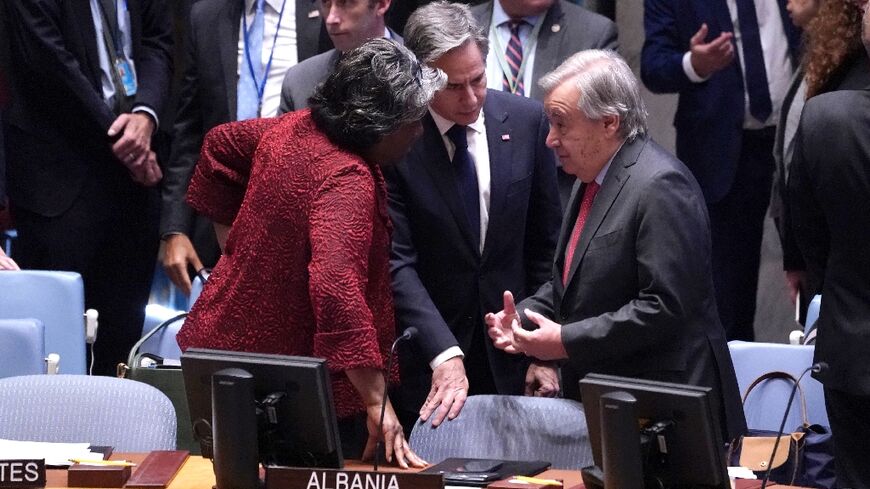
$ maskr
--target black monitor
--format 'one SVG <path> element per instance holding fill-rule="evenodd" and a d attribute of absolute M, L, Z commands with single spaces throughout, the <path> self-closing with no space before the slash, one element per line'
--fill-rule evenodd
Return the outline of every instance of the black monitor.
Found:
<path fill-rule="evenodd" d="M 264 465 L 307 467 L 342 468 L 343 460 L 328 369 L 324 359 L 293 356 L 226 351 L 190 348 L 180 357 L 194 435 L 200 442 L 203 457 L 215 458 L 216 473 L 218 445 L 221 439 L 232 440 L 222 448 L 224 460 L 238 458 L 229 454 L 229 450 L 240 452 L 239 456 L 247 457 L 250 451 Z M 241 446 L 250 439 L 255 447 L 242 450 Z"/>
<path fill-rule="evenodd" d="M 598 374 L 590 374 L 580 381 L 580 386 L 595 466 L 583 469 L 583 477 L 587 488 L 602 487 L 605 479 L 608 487 L 683 488 L 687 487 L 726 489 L 730 488 L 726 458 L 716 406 L 711 405 L 709 393 L 711 388 Z"/>

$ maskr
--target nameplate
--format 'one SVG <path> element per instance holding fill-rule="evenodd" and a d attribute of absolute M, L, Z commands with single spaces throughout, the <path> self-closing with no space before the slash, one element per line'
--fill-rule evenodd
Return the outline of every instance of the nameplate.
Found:
<path fill-rule="evenodd" d="M 0 488 L 22 488 L 45 487 L 46 483 L 46 468 L 44 459 L 32 460 L 18 459 L 20 460 L 0 460 Z"/>
<path fill-rule="evenodd" d="M 266 470 L 266 489 L 443 489 L 443 476 L 439 474 L 424 474 L 409 472 L 395 472 L 373 471 L 300 468 L 269 466 Z"/>

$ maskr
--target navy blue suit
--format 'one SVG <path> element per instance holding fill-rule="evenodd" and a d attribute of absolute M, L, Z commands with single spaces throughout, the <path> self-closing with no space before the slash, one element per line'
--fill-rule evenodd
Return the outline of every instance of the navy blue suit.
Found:
<path fill-rule="evenodd" d="M 424 117 L 424 134 L 415 144 L 405 161 L 385 172 L 389 187 L 391 216 L 394 226 L 392 268 L 397 321 L 400 330 L 413 325 L 420 330 L 419 337 L 399 356 L 403 383 L 396 400 L 405 411 L 417 412 L 431 386 L 430 360 L 447 348 L 458 345 L 465 354 L 465 363 L 472 393 L 480 392 L 474 380 L 487 370 L 497 393 L 522 395 L 527 361 L 520 355 L 509 355 L 493 347 L 486 334 L 483 317 L 486 312 L 502 310 L 502 292 L 509 289 L 520 299 L 534 293 L 539 286 L 549 280 L 560 219 L 560 206 L 552 151 L 544 145 L 549 126 L 539 102 L 514 95 L 489 90 L 483 107 L 491 171 L 491 194 L 488 226 L 483 253 L 476 245 L 458 192 L 450 159 L 439 131 L 431 116 Z"/>
<path fill-rule="evenodd" d="M 648 88 L 655 93 L 680 93 L 675 119 L 677 156 L 691 171 L 700 185 L 708 206 L 711 224 L 713 251 L 713 273 L 720 318 L 729 339 L 754 340 L 753 324 L 763 222 L 769 202 L 774 164 L 772 154 L 775 128 L 751 131 L 744 130 L 744 118 L 746 113 L 744 84 L 739 57 L 744 55 L 736 49 L 732 63 L 700 83 L 692 82 L 685 73 L 682 64 L 683 55 L 690 49 L 690 39 L 705 22 L 710 30 L 705 42 L 713 40 L 723 32 L 733 32 L 734 28 L 726 0 L 645 0 L 644 22 L 646 37 L 641 56 L 641 77 Z M 796 65 L 795 54 L 800 34 L 791 21 L 785 8 L 786 0 L 777 0 L 792 66 Z"/>

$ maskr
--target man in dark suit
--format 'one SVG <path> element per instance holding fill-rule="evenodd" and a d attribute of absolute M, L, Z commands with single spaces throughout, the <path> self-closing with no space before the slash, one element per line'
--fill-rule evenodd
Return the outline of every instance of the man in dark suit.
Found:
<path fill-rule="evenodd" d="M 342 53 L 357 47 L 370 39 L 382 36 L 402 43 L 401 37 L 386 27 L 384 17 L 391 4 L 391 0 L 349 0 L 341 1 L 321 0 L 321 11 L 325 27 L 333 43 L 335 48 L 306 60 L 288 70 L 282 84 L 279 114 L 307 107 L 309 98 L 314 92 L 316 86 L 327 78 L 333 71 Z"/>
<path fill-rule="evenodd" d="M 521 94 L 542 101 L 543 94 L 537 82 L 543 75 L 551 71 L 576 52 L 586 49 L 618 49 L 616 24 L 605 17 L 564 0 L 491 0 L 472 8 L 474 15 L 487 32 L 491 48 L 487 58 L 488 88 Z M 559 191 L 561 203 L 564 209 L 576 178 L 560 168 L 558 172 Z"/>
<path fill-rule="evenodd" d="M 4 121 L 10 199 L 19 234 L 16 258 L 23 268 L 70 270 L 83 274 L 86 306 L 100 311 L 100 330 L 94 349 L 94 373 L 112 375 L 140 335 L 157 249 L 157 195 L 152 186 L 162 178 L 151 143 L 169 89 L 171 40 L 169 11 L 163 0 L 129 0 L 125 2 L 38 0 L 13 0 L 4 2 L 11 32 L 11 66 L 15 97 Z"/>
<path fill-rule="evenodd" d="M 866 441 L 870 433 L 870 369 L 867 364 L 870 347 L 870 256 L 866 249 L 870 236 L 870 97 L 870 90 L 832 92 L 811 98 L 804 107 L 796 139 L 792 165 L 788 180 L 789 216 L 795 239 L 810 274 L 822 278 L 823 305 L 819 314 L 814 362 L 824 362 L 828 367 L 812 375 L 824 384 L 826 407 L 833 435 L 838 487 L 870 488 L 870 467 L 866 462 Z M 870 11 L 865 5 L 862 38 L 870 56 Z"/>
<path fill-rule="evenodd" d="M 204 135 L 215 125 L 256 116 L 274 116 L 278 110 L 280 87 L 285 73 L 289 67 L 322 51 L 323 47 L 319 43 L 322 22 L 320 12 L 309 0 L 266 0 L 263 4 L 263 19 L 261 55 L 262 69 L 255 83 L 264 83 L 260 94 L 255 92 L 254 110 L 243 109 L 239 116 L 239 83 L 244 93 L 248 83 L 242 76 L 249 67 L 246 57 L 251 50 L 239 33 L 243 28 L 253 29 L 257 16 L 257 0 L 199 0 L 192 5 L 186 43 L 185 74 L 182 83 L 182 93 L 175 125 L 175 139 L 164 183 L 160 235 L 165 242 L 164 267 L 170 279 L 186 294 L 191 289 L 190 272 L 213 266 L 220 255 L 211 222 L 195 213 L 184 201 L 193 169 L 197 160 Z M 282 13 L 288 6 L 287 2 L 295 2 L 294 16 Z M 242 19 L 243 5 L 248 16 Z"/>
<path fill-rule="evenodd" d="M 484 61 L 488 42 L 466 5 L 435 2 L 419 9 L 409 19 L 405 32 L 405 44 L 425 63 L 443 70 L 449 79 L 446 88 L 436 94 L 423 122 L 424 132 L 405 161 L 386 174 L 390 196 L 390 211 L 394 227 L 392 269 L 396 311 L 400 329 L 414 326 L 420 330 L 417 341 L 400 356 L 402 383 L 398 401 L 405 412 L 403 424 L 407 427 L 417 419 L 432 416 L 433 425 L 458 414 L 468 393 L 522 394 L 527 362 L 494 349 L 486 337 L 483 314 L 501 303 L 501 290 L 514 287 L 522 297 L 532 292 L 549 277 L 560 212 L 556 191 L 554 154 L 543 144 L 548 124 L 539 102 L 497 91 L 487 91 Z"/>
<path fill-rule="evenodd" d="M 537 358 L 533 368 L 545 371 L 536 377 L 548 383 L 529 386 L 531 390 L 546 394 L 558 389 L 553 361 L 562 361 L 563 390 L 567 397 L 579 398 L 578 380 L 591 372 L 693 384 L 712 388 L 713 405 L 717 407 L 725 442 L 744 432 L 745 422 L 733 367 L 721 325 L 717 318 L 711 275 L 709 226 L 702 194 L 689 169 L 646 136 L 646 113 L 637 83 L 627 64 L 612 51 L 588 50 L 575 55 L 541 80 L 551 128 L 546 143 L 556 152 L 565 169 L 578 177 L 562 226 L 552 270 L 553 278 L 515 308 L 511 294 L 506 291 L 503 311 L 485 316 L 496 347 Z M 517 310 L 524 312 L 524 330 L 517 321 Z"/>
<path fill-rule="evenodd" d="M 774 165 L 772 152 L 779 109 L 794 69 L 799 33 L 790 20 L 783 0 L 759 2 L 748 0 L 644 0 L 645 41 L 641 55 L 641 76 L 647 87 L 655 93 L 680 93 L 679 103 L 675 119 L 677 156 L 689 167 L 703 191 L 711 221 L 714 281 L 720 318 L 729 339 L 754 340 L 753 325 L 763 223 L 769 200 Z M 739 35 L 735 35 L 735 26 L 739 26 Z"/>

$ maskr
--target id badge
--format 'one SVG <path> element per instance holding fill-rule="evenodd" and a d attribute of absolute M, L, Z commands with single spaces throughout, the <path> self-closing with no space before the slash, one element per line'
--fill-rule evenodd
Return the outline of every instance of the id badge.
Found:
<path fill-rule="evenodd" d="M 137 83 L 135 75 L 126 59 L 117 59 L 115 62 L 115 69 L 124 89 L 125 95 L 126 97 L 134 96 L 137 92 Z"/>

